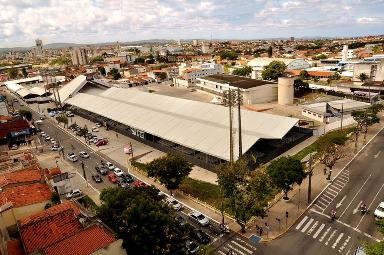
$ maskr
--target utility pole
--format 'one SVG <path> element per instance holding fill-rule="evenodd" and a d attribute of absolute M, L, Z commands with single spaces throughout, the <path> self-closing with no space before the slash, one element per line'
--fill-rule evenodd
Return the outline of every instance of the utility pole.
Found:
<path fill-rule="evenodd" d="M 341 131 L 343 128 L 343 104 L 342 102 L 341 115 Z"/>
<path fill-rule="evenodd" d="M 311 179 L 313 174 L 312 163 L 313 165 L 312 153 L 310 153 L 309 158 L 310 156 L 309 160 L 309 164 L 308 179 L 308 192 L 307 203 L 310 204 L 311 198 Z"/>
<path fill-rule="evenodd" d="M 237 95 L 238 113 L 238 120 L 239 138 L 239 158 L 243 155 L 242 150 L 242 134 L 241 117 L 241 112 L 242 96 L 240 92 L 240 88 L 238 88 L 237 91 Z"/>
<path fill-rule="evenodd" d="M 223 92 L 223 101 L 225 106 L 228 106 L 229 110 L 229 129 L 230 135 L 229 139 L 230 151 L 230 161 L 232 164 L 234 160 L 233 137 L 233 107 L 234 103 L 235 95 L 233 95 L 233 91 L 229 88 L 228 90 Z"/>

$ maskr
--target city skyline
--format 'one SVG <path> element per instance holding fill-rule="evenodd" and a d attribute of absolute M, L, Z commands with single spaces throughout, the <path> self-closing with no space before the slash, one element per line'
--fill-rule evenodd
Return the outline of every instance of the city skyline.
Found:
<path fill-rule="evenodd" d="M 86 44 L 119 41 L 133 41 L 159 38 L 164 39 L 192 39 L 196 38 L 209 39 L 211 36 L 216 39 L 253 39 L 293 37 L 313 37 L 317 36 L 332 37 L 349 37 L 382 34 L 382 28 L 384 24 L 384 0 L 357 0 L 335 2 L 326 0 L 284 1 L 245 0 L 231 1 L 206 0 L 202 1 L 173 0 L 133 1 L 116 0 L 108 1 L 96 0 L 66 1 L 48 0 L 30 1 L 24 0 L 9 2 L 4 0 L 0 0 L 3 5 L 3 11 L 0 17 L 0 47 L 33 46 L 35 38 L 41 38 L 44 44 L 61 42 L 80 43 Z"/>

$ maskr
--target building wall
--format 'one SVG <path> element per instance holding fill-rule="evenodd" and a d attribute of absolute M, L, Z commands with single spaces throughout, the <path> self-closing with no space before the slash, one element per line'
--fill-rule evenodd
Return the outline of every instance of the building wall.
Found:
<path fill-rule="evenodd" d="M 189 81 L 181 78 L 174 78 L 172 79 L 173 81 L 173 85 L 176 87 L 189 87 L 191 84 L 188 82 Z"/>
<path fill-rule="evenodd" d="M 361 73 L 365 73 L 369 76 L 372 81 L 383 81 L 384 79 L 384 60 L 379 61 L 381 62 L 375 63 L 371 63 L 373 62 L 367 63 L 359 63 L 354 65 L 353 72 L 353 80 L 356 81 L 360 81 L 359 76 Z"/>
<path fill-rule="evenodd" d="M 325 119 L 323 115 L 309 110 L 307 109 L 302 109 L 302 115 L 311 119 L 324 123 L 326 119 Z"/>
<path fill-rule="evenodd" d="M 28 217 L 32 215 L 40 212 L 44 210 L 45 205 L 49 202 L 51 202 L 48 200 L 43 202 L 29 205 L 15 208 L 10 208 L 7 210 L 1 213 L 4 223 L 4 225 L 8 228 L 16 225 L 16 223 L 15 219 L 18 220 Z"/>
<path fill-rule="evenodd" d="M 88 61 L 87 57 L 87 53 L 85 49 L 76 48 L 72 50 L 71 53 L 72 64 L 75 65 L 86 65 Z"/>
<path fill-rule="evenodd" d="M 92 255 L 111 255 L 109 254 L 118 255 L 127 255 L 126 251 L 122 247 L 122 242 L 124 242 L 120 239 L 119 239 L 105 247 L 91 254 Z"/>
<path fill-rule="evenodd" d="M 246 104 L 251 104 L 264 103 L 268 102 L 277 101 L 278 92 L 277 89 L 277 84 L 267 84 L 269 85 L 260 86 L 253 88 L 243 92 L 243 103 Z"/>

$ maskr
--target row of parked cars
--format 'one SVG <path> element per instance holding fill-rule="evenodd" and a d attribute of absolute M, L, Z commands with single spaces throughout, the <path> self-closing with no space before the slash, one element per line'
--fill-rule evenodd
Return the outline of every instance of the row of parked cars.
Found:
<path fill-rule="evenodd" d="M 97 132 L 99 131 L 99 127 L 101 127 L 101 125 L 100 123 L 96 123 L 96 124 L 91 130 L 93 131 L 91 132 L 87 132 L 85 135 L 87 142 L 95 144 L 97 146 L 102 146 L 108 144 L 108 140 L 105 138 L 99 136 L 92 132 Z M 76 135 L 80 135 L 81 133 L 81 127 L 76 124 L 72 124 L 70 127 L 70 131 L 71 129 Z"/>

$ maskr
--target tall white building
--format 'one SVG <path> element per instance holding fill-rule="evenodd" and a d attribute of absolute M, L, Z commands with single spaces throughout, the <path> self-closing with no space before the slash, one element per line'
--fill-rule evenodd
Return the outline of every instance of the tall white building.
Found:
<path fill-rule="evenodd" d="M 344 45 L 343 47 L 342 54 L 342 61 L 347 61 L 348 57 L 348 45 Z"/>
<path fill-rule="evenodd" d="M 36 56 L 42 56 L 43 52 L 43 45 L 42 40 L 38 39 L 35 40 L 36 44 L 36 49 L 35 47 L 36 51 L 35 49 Z"/>
<path fill-rule="evenodd" d="M 75 48 L 71 51 L 71 54 L 72 64 L 77 66 L 80 65 L 86 65 L 88 60 L 87 57 L 87 53 L 85 49 Z"/>

